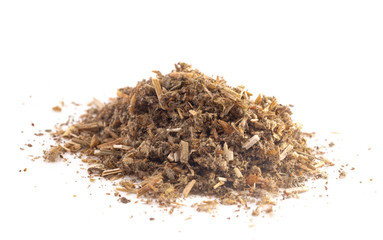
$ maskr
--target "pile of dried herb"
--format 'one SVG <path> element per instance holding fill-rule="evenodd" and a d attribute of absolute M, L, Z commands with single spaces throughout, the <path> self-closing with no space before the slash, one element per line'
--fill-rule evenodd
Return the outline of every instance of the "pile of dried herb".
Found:
<path fill-rule="evenodd" d="M 302 185 L 308 177 L 320 174 L 318 168 L 330 162 L 316 157 L 313 149 L 307 146 L 306 141 L 307 134 L 302 133 L 300 125 L 292 121 L 290 108 L 278 103 L 276 98 L 259 95 L 254 100 L 244 86 L 229 87 L 223 79 L 218 77 L 214 79 L 184 63 L 178 63 L 170 74 L 164 75 L 158 71 L 153 71 L 158 76 L 137 83 L 136 87 L 121 88 L 117 92 L 117 97 L 106 104 L 97 101 L 77 123 L 55 134 L 63 142 L 45 153 L 46 160 L 53 161 L 63 152 L 80 153 L 86 156 L 89 164 L 88 172 L 110 179 L 116 179 L 122 176 L 131 176 L 130 180 L 121 181 L 119 190 L 157 199 L 163 203 L 169 203 L 180 197 L 186 197 L 190 194 L 216 197 L 223 203 L 229 204 L 243 201 L 242 197 L 253 196 L 259 193 L 260 188 L 264 193 L 277 193 L 281 187 L 285 189 L 285 195 L 307 190 Z"/>

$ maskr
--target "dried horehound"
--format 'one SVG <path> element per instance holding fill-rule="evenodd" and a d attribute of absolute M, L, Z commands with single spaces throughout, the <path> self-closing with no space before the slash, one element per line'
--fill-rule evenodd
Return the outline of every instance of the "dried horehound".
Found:
<path fill-rule="evenodd" d="M 258 96 L 255 100 L 249 98 L 253 95 L 242 87 L 229 87 L 223 79 L 218 77 L 214 79 L 203 74 L 185 63 L 178 63 L 170 74 L 165 75 L 155 70 L 156 78 L 138 82 L 136 87 L 121 88 L 117 92 L 117 98 L 106 104 L 98 104 L 87 111 L 78 124 L 71 126 L 60 137 L 68 140 L 63 148 L 75 152 L 81 152 L 98 161 L 103 166 L 98 173 L 105 178 L 115 178 L 122 175 L 129 175 L 143 180 L 143 184 L 137 186 L 138 195 L 150 196 L 164 201 L 191 194 L 212 195 L 222 199 L 234 192 L 252 193 L 255 188 L 264 189 L 273 193 L 280 188 L 300 187 L 306 177 L 318 172 L 317 167 L 320 159 L 314 156 L 314 151 L 307 146 L 305 137 L 299 125 L 294 123 L 290 117 L 291 111 L 289 107 L 279 104 L 275 97 Z M 53 153 L 47 157 L 50 161 L 57 156 Z M 127 191 L 131 192 L 131 185 Z"/>

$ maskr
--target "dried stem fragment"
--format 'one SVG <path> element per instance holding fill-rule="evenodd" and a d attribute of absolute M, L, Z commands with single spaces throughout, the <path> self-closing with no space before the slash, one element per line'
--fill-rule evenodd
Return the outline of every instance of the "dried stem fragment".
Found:
<path fill-rule="evenodd" d="M 130 101 L 129 111 L 130 115 L 134 115 L 136 100 L 136 93 L 134 93 L 131 98 Z"/>
<path fill-rule="evenodd" d="M 161 102 L 161 98 L 162 92 L 161 85 L 158 79 L 152 79 L 153 86 L 154 86 L 157 97 L 159 101 L 160 102 Z"/>
<path fill-rule="evenodd" d="M 114 168 L 116 169 L 111 169 L 103 171 L 101 176 L 103 177 L 115 174 L 121 173 L 124 171 L 119 168 Z"/>
<path fill-rule="evenodd" d="M 171 129 L 166 129 L 168 133 L 169 132 L 181 132 L 182 130 L 182 128 L 173 128 Z"/>
<path fill-rule="evenodd" d="M 119 149 L 129 151 L 133 149 L 134 148 L 129 146 L 123 145 L 113 145 L 114 150 L 115 149 Z"/>
<path fill-rule="evenodd" d="M 197 181 L 193 179 L 193 180 L 188 183 L 185 187 L 183 191 L 183 195 L 185 199 L 186 198 L 192 189 L 194 185 L 196 182 Z"/>
<path fill-rule="evenodd" d="M 221 181 L 219 182 L 212 187 L 215 189 L 216 189 L 225 184 L 223 183 L 225 182 Z"/>
<path fill-rule="evenodd" d="M 99 129 L 97 128 L 104 126 L 101 123 L 97 122 L 93 122 L 91 123 L 83 123 L 75 125 L 75 128 L 71 129 L 73 130 L 73 129 L 77 128 L 79 130 L 94 130 Z"/>
<path fill-rule="evenodd" d="M 293 147 L 292 145 L 288 145 L 280 155 L 280 160 L 284 160 L 289 153 L 290 153 L 293 148 Z"/>
<path fill-rule="evenodd" d="M 187 163 L 189 159 L 189 143 L 184 141 L 182 141 L 180 142 L 181 148 L 180 161 L 183 163 Z"/>
<path fill-rule="evenodd" d="M 242 178 L 243 176 L 240 170 L 236 167 L 234 167 L 234 173 L 236 174 L 237 178 Z"/>
<path fill-rule="evenodd" d="M 249 139 L 243 146 L 243 149 L 244 147 L 247 151 L 250 148 L 260 140 L 260 137 L 257 135 L 255 135 Z"/>
<path fill-rule="evenodd" d="M 297 187 L 289 188 L 284 190 L 284 193 L 289 194 L 294 194 L 306 192 L 310 189 L 306 186 L 302 186 L 304 187 Z"/>
<path fill-rule="evenodd" d="M 72 138 L 71 140 L 74 142 L 86 147 L 90 147 L 90 143 L 84 140 L 77 138 Z"/>

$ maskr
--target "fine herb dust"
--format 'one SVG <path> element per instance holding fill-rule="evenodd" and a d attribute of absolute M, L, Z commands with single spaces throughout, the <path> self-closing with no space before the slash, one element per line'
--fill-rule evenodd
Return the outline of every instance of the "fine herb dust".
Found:
<path fill-rule="evenodd" d="M 75 125 L 70 126 L 65 130 L 59 130 L 54 134 L 58 140 L 58 144 L 45 153 L 45 160 L 54 161 L 64 152 L 81 153 L 89 165 L 88 172 L 111 180 L 122 179 L 117 190 L 156 200 L 161 204 L 168 205 L 191 194 L 216 197 L 215 201 L 206 201 L 198 206 L 198 210 L 209 210 L 217 204 L 246 204 L 245 200 L 252 197 L 260 198 L 264 203 L 274 203 L 270 196 L 282 193 L 287 196 L 309 190 L 303 185 L 307 178 L 326 176 L 317 169 L 325 165 L 332 165 L 329 161 L 317 156 L 314 150 L 307 146 L 306 138 L 311 135 L 302 132 L 300 125 L 291 121 L 291 107 L 279 104 L 276 98 L 260 95 L 254 96 L 242 86 L 234 87 L 227 86 L 222 77 L 212 78 L 184 63 L 178 63 L 171 73 L 164 75 L 159 71 L 153 71 L 157 77 L 138 82 L 136 86 L 118 89 L 116 98 L 105 104 L 95 99 L 93 104 Z M 128 181 L 122 176 L 130 176 Z"/>

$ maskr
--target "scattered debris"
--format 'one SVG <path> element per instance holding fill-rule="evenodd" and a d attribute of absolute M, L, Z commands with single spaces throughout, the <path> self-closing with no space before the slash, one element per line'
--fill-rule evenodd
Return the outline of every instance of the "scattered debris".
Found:
<path fill-rule="evenodd" d="M 196 205 L 197 209 L 197 211 L 202 212 L 206 212 L 210 213 L 213 209 L 215 209 L 218 204 L 218 202 L 214 200 L 215 201 L 204 201 L 201 203 Z"/>
<path fill-rule="evenodd" d="M 343 169 L 339 169 L 339 178 L 342 179 L 346 177 L 347 175 L 347 174 Z"/>
<path fill-rule="evenodd" d="M 52 107 L 52 110 L 56 112 L 61 112 L 62 110 L 63 109 L 59 106 L 56 106 Z"/>
<path fill-rule="evenodd" d="M 122 203 L 126 204 L 132 201 L 124 197 L 122 197 L 119 199 Z"/>

